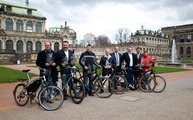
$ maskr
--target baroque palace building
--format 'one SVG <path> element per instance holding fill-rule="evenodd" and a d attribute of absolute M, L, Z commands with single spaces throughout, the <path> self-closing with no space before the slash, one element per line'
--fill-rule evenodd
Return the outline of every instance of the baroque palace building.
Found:
<path fill-rule="evenodd" d="M 52 48 L 56 51 L 62 48 L 62 41 L 65 40 L 69 41 L 70 44 L 76 44 L 76 32 L 68 27 L 66 22 L 65 21 L 65 26 L 60 28 L 55 29 L 51 28 L 47 31 L 45 27 L 46 23 L 46 17 L 40 12 L 36 9 L 29 6 L 29 2 L 30 1 L 26 0 L 24 5 L 17 4 L 4 1 L 0 1 L 0 58 L 1 60 L 7 58 L 7 57 L 9 53 L 22 54 L 28 53 L 32 59 L 36 59 L 36 56 L 38 52 L 44 49 L 44 42 L 49 40 L 52 44 Z M 17 55 L 14 56 L 17 57 Z"/>
<path fill-rule="evenodd" d="M 193 24 L 185 24 L 187 25 L 172 26 L 168 27 L 164 27 L 163 26 L 162 31 L 168 35 L 169 35 L 169 36 L 171 40 L 175 39 L 177 52 L 177 56 L 178 58 L 189 57 L 193 57 Z"/>

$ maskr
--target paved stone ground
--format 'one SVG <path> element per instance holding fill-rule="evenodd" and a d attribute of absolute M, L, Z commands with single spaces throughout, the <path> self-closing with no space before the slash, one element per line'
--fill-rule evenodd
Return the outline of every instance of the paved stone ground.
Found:
<path fill-rule="evenodd" d="M 14 88 L 17 83 L 4 83 L 0 84 L 0 120 L 18 120 L 16 119 L 24 120 L 28 119 L 31 120 L 38 119 L 36 120 L 43 119 L 51 120 L 55 119 L 86 120 L 99 120 L 97 119 L 106 120 L 115 120 L 119 119 L 126 120 L 130 119 L 137 120 L 145 119 L 146 120 L 193 120 L 193 71 L 184 71 L 186 72 L 181 72 L 161 74 L 167 81 L 167 87 L 165 91 L 159 94 L 153 93 L 145 93 L 139 90 L 135 91 L 129 91 L 124 94 L 120 95 L 114 95 L 107 99 L 103 99 L 99 98 L 95 95 L 94 97 L 86 97 L 81 104 L 77 105 L 73 103 L 70 99 L 64 102 L 63 106 L 59 109 L 53 112 L 49 112 L 42 110 L 34 101 L 31 106 L 28 104 L 24 107 L 18 107 L 15 103 L 13 97 L 12 92 Z M 26 67 L 26 65 L 9 65 L 4 67 L 21 70 L 30 68 L 32 72 L 37 74 L 39 73 L 38 68 L 32 67 Z"/>

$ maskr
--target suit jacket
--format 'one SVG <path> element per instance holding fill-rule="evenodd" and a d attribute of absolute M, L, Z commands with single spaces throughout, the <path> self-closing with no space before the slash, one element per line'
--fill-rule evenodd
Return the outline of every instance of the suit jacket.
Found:
<path fill-rule="evenodd" d="M 121 53 L 117 53 L 119 54 L 119 67 L 121 67 L 121 63 L 123 62 L 123 57 Z M 113 58 L 115 62 L 115 67 L 116 65 L 116 59 L 115 52 L 114 52 L 110 54 L 112 58 Z"/>
<path fill-rule="evenodd" d="M 47 62 L 47 58 L 46 51 L 44 50 L 40 52 L 39 52 L 37 56 L 36 65 L 42 68 L 46 69 L 50 69 L 51 70 L 51 74 L 53 81 L 53 82 L 57 81 L 58 77 L 57 79 L 57 71 L 56 67 L 58 66 L 58 62 L 57 55 L 52 49 L 51 52 L 53 54 L 52 58 L 53 56 L 53 62 L 56 63 L 56 66 L 45 66 L 46 62 Z"/>
<path fill-rule="evenodd" d="M 108 57 L 102 56 L 100 62 L 101 67 L 104 69 L 105 69 L 107 59 L 108 61 L 111 65 L 111 67 L 114 67 L 116 64 L 115 60 L 111 57 L 108 59 L 106 58 Z"/>
<path fill-rule="evenodd" d="M 124 53 L 123 54 L 123 58 L 126 64 L 125 68 L 126 67 L 129 67 L 130 65 L 130 58 L 128 54 L 128 52 Z M 132 54 L 133 62 L 133 66 L 132 66 L 134 69 L 137 63 L 136 56 L 133 52 Z"/>
<path fill-rule="evenodd" d="M 62 49 L 57 52 L 59 64 L 61 67 L 61 63 L 65 61 L 62 61 L 65 59 L 66 55 L 63 49 Z M 74 54 L 72 50 L 68 50 L 68 58 L 69 56 L 67 63 L 67 65 L 71 65 L 75 63 L 72 63 L 75 61 Z"/>
<path fill-rule="evenodd" d="M 137 62 L 136 64 L 140 64 L 141 63 L 141 59 L 143 55 L 141 52 L 139 55 L 139 59 L 138 56 L 138 54 L 136 54 L 136 58 Z"/>

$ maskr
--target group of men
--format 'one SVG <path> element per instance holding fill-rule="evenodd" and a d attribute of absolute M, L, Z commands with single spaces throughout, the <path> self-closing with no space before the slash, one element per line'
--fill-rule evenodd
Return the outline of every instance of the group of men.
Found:
<path fill-rule="evenodd" d="M 93 82 L 92 80 L 93 76 L 92 72 L 94 71 L 94 66 L 98 66 L 100 65 L 102 68 L 102 74 L 103 76 L 110 75 L 113 73 L 117 73 L 122 71 L 122 69 L 125 69 L 127 73 L 128 74 L 126 78 L 129 85 L 130 89 L 133 89 L 134 85 L 134 83 L 135 69 L 137 64 L 143 64 L 143 69 L 146 70 L 150 70 L 151 65 L 152 66 L 153 62 L 152 58 L 149 56 L 147 51 L 144 51 L 144 54 L 140 53 L 142 51 L 139 47 L 135 50 L 138 52 L 134 54 L 131 46 L 127 48 L 127 52 L 123 53 L 124 54 L 119 53 L 119 48 L 118 46 L 114 47 L 114 52 L 111 53 L 110 49 L 105 49 L 105 55 L 101 57 L 99 64 L 98 65 L 96 56 L 94 52 L 92 52 L 92 47 L 89 43 L 86 47 L 86 51 L 82 53 L 79 59 L 79 64 L 82 66 L 83 70 L 83 75 L 86 75 L 83 82 L 85 86 L 89 86 L 86 92 L 89 96 L 93 96 Z M 48 80 L 50 85 L 56 85 L 56 84 L 58 80 L 58 75 L 56 67 L 60 65 L 60 73 L 62 77 L 62 87 L 66 86 L 66 82 L 70 73 L 69 66 L 71 66 L 75 65 L 75 62 L 74 51 L 70 50 L 68 41 L 64 41 L 62 45 L 62 49 L 56 52 L 54 52 L 51 48 L 51 43 L 49 42 L 45 42 L 45 50 L 39 52 L 37 57 L 36 64 L 38 66 L 49 70 L 49 72 L 47 76 L 47 80 Z M 64 100 L 68 99 L 67 98 L 66 88 L 63 88 Z"/>

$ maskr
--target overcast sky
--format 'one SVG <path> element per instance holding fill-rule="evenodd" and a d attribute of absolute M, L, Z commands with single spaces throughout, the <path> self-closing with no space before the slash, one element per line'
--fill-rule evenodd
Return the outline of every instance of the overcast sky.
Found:
<path fill-rule="evenodd" d="M 131 32 L 135 32 L 136 30 L 141 28 L 142 24 L 146 29 L 157 30 L 162 28 L 162 27 L 179 25 L 186 24 L 193 24 L 193 0 L 29 0 L 29 5 L 34 8 L 38 9 L 38 11 L 42 12 L 47 19 L 46 24 L 46 28 L 55 27 L 59 27 L 65 24 L 65 21 L 67 21 L 69 26 L 77 32 L 77 39 L 81 40 L 86 33 L 91 33 L 97 36 L 102 35 L 106 35 L 114 42 L 114 37 L 117 32 L 119 28 L 128 28 Z M 25 4 L 25 0 L 6 0 L 11 2 L 13 1 L 21 4 Z"/>

